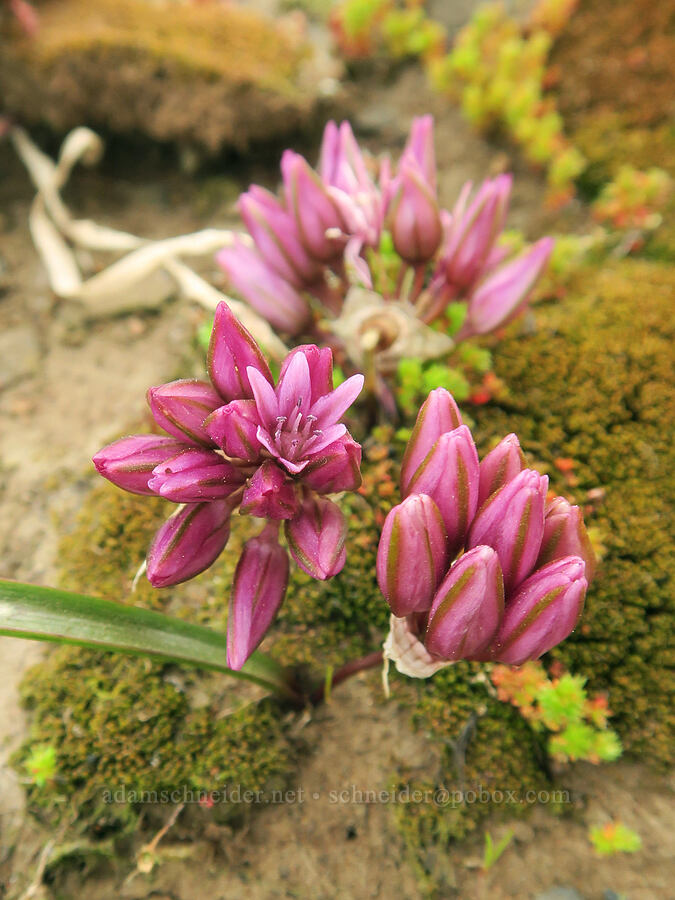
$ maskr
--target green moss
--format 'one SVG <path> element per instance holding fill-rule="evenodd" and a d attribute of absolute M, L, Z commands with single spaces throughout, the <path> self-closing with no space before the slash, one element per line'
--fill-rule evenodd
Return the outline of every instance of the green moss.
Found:
<path fill-rule="evenodd" d="M 142 803 L 164 802 L 162 794 L 174 803 L 189 798 L 240 785 L 241 790 L 262 791 L 288 779 L 293 763 L 293 749 L 283 731 L 278 710 L 271 700 L 256 701 L 224 714 L 231 700 L 222 685 L 142 660 L 63 647 L 30 672 L 23 685 L 23 701 L 32 714 L 30 735 L 15 760 L 21 768 L 33 746 L 41 741 L 56 749 L 56 779 L 46 788 L 30 787 L 29 802 L 53 818 L 71 814 L 73 803 L 78 812 L 80 828 L 96 835 L 119 831 L 134 825 Z M 196 687 L 203 693 L 210 688 L 206 704 L 195 709 L 188 696 Z M 225 804 L 219 808 L 226 816 L 230 811 Z"/>
<path fill-rule="evenodd" d="M 57 818 L 77 808 L 82 829 L 95 834 L 120 831 L 136 823 L 142 793 L 151 798 L 174 791 L 208 792 L 238 785 L 243 790 L 261 790 L 287 780 L 293 770 L 296 752 L 286 733 L 282 712 L 271 699 L 261 701 L 258 690 L 214 675 L 193 672 L 140 659 L 73 648 L 61 648 L 27 673 L 22 687 L 24 704 L 31 712 L 31 732 L 15 760 L 20 770 L 36 744 L 56 748 L 56 779 L 45 789 L 29 788 L 31 806 Z M 170 504 L 151 498 L 126 494 L 108 484 L 99 484 L 88 495 L 72 533 L 64 538 L 60 547 L 61 583 L 71 589 L 166 611 L 223 630 L 226 624 L 227 598 L 238 548 L 252 530 L 246 519 L 235 519 L 230 547 L 212 569 L 187 584 L 158 592 L 142 577 L 135 592 L 130 594 L 131 584 L 153 534 L 166 515 Z M 107 802 L 105 797 L 123 788 L 131 799 L 128 803 Z M 231 809 L 224 804 L 216 812 L 227 816 Z"/>
<path fill-rule="evenodd" d="M 346 566 L 340 574 L 327 582 L 317 582 L 298 569 L 294 568 L 286 598 L 280 614 L 272 652 L 286 664 L 310 665 L 316 673 L 327 665 L 337 665 L 350 659 L 373 651 L 381 642 L 388 623 L 389 610 L 379 591 L 375 575 L 375 562 L 380 530 L 386 512 L 396 501 L 396 455 L 379 443 L 366 448 L 364 463 L 364 483 L 359 494 L 345 495 L 339 503 L 349 519 L 348 553 Z"/>
<path fill-rule="evenodd" d="M 589 594 L 581 628 L 553 653 L 573 672 L 588 676 L 590 692 L 608 690 L 613 724 L 621 736 L 626 751 L 664 765 L 672 759 L 674 721 L 669 699 L 675 687 L 672 675 L 673 653 L 669 647 L 674 603 L 672 534 L 675 463 L 671 433 L 674 405 L 672 298 L 675 292 L 675 273 L 671 268 L 642 260 L 608 263 L 603 269 L 579 271 L 562 302 L 537 308 L 538 331 L 528 336 L 518 335 L 501 342 L 495 354 L 496 372 L 510 384 L 510 403 L 478 409 L 475 415 L 483 446 L 507 432 L 516 431 L 530 460 L 543 460 L 556 491 L 571 497 L 586 508 L 588 522 L 604 544 L 604 557 Z M 555 466 L 556 458 L 574 459 L 572 482 L 565 479 Z"/>
<path fill-rule="evenodd" d="M 39 123 L 61 132 L 85 122 L 106 132 L 179 144 L 191 152 L 184 157 L 189 166 L 229 145 L 244 150 L 254 141 L 269 141 L 306 126 L 319 101 L 318 78 L 312 78 L 312 48 L 296 23 L 274 20 L 237 4 L 203 3 L 157 3 L 144 0 L 54 0 L 40 10 L 40 28 L 30 40 L 17 36 L 4 42 L 0 65 L 0 79 L 3 85 L 3 110 L 29 123 Z"/>

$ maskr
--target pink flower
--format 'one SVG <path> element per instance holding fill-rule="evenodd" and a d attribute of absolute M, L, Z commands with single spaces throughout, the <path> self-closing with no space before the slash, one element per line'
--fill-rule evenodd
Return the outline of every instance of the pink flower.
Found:
<path fill-rule="evenodd" d="M 210 566 L 225 548 L 233 510 L 269 521 L 259 539 L 249 542 L 233 588 L 231 628 L 236 629 L 230 665 L 240 667 L 257 644 L 283 598 L 286 576 L 256 574 L 256 560 L 287 558 L 276 537 L 281 521 L 286 521 L 286 533 L 293 558 L 312 576 L 323 580 L 338 573 L 345 563 L 346 522 L 337 504 L 320 495 L 359 488 L 361 449 L 339 421 L 363 388 L 363 376 L 355 375 L 333 390 L 332 351 L 311 345 L 295 348 L 283 363 L 276 388 L 260 348 L 223 302 L 217 309 L 208 357 L 210 384 L 189 379 L 151 389 L 147 395 L 155 422 L 171 436 L 143 435 L 124 438 L 102 449 L 93 459 L 99 473 L 118 486 L 135 493 L 154 494 L 184 505 L 159 529 L 148 554 L 147 573 L 152 584 L 160 588 L 187 580 Z M 253 594 L 243 587 L 253 579 L 257 586 Z"/>

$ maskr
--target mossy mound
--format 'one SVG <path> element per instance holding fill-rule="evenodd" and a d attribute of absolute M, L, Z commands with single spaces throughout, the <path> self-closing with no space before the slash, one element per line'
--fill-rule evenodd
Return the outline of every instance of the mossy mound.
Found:
<path fill-rule="evenodd" d="M 558 812 L 560 805 L 552 801 L 556 796 L 546 770 L 545 740 L 530 728 L 517 710 L 494 699 L 486 687 L 486 675 L 480 665 L 462 662 L 442 670 L 427 681 L 414 685 L 407 693 L 415 727 L 423 729 L 440 751 L 440 764 L 437 771 L 429 770 L 422 780 L 416 773 L 400 773 L 399 791 L 405 785 L 427 798 L 424 802 L 396 804 L 394 810 L 397 825 L 426 896 L 445 896 L 454 882 L 453 872 L 447 868 L 446 853 L 448 845 L 472 834 L 488 816 L 502 815 L 511 818 L 525 814 L 535 803 L 545 800 L 551 812 Z"/>
<path fill-rule="evenodd" d="M 656 3 L 651 0 L 631 0 L 622 4 L 609 0 L 582 0 L 556 44 L 552 58 L 555 69 L 561 76 L 559 91 L 560 107 L 566 119 L 589 112 L 594 115 L 607 109 L 622 112 L 630 126 L 654 126 L 672 118 L 675 112 L 672 84 L 675 77 L 675 57 L 672 51 L 675 34 L 675 10 L 671 2 Z"/>
<path fill-rule="evenodd" d="M 23 701 L 31 713 L 31 732 L 15 760 L 22 774 L 34 746 L 53 746 L 56 752 L 56 778 L 46 787 L 30 786 L 29 799 L 32 807 L 51 817 L 70 816 L 73 803 L 78 812 L 80 829 L 96 836 L 125 830 L 136 822 L 139 810 L 148 804 L 171 802 L 162 797 L 202 796 L 237 785 L 241 792 L 275 789 L 286 783 L 294 769 L 297 749 L 286 733 L 282 710 L 256 688 L 243 683 L 141 659 L 74 648 L 61 648 L 28 672 L 22 686 Z M 63 539 L 61 547 L 62 583 L 71 589 L 161 610 L 224 630 L 229 587 L 237 554 L 236 550 L 251 531 L 246 520 L 236 520 L 231 540 L 232 552 L 224 553 L 215 568 L 189 583 L 158 592 L 142 577 L 134 594 L 129 590 L 153 533 L 166 516 L 168 503 L 127 494 L 107 484 L 95 486 L 83 506 L 74 532 Z M 225 819 L 244 808 L 220 803 L 214 812 Z"/>
<path fill-rule="evenodd" d="M 58 817 L 74 803 L 79 811 L 81 828 L 93 834 L 119 831 L 135 823 L 142 800 L 175 791 L 212 792 L 234 785 L 245 791 L 260 791 L 287 779 L 297 763 L 298 746 L 287 734 L 293 719 L 272 700 L 260 700 L 260 691 L 240 682 L 137 659 L 65 647 L 28 672 L 23 685 L 24 703 L 31 712 L 31 732 L 16 760 L 22 773 L 34 747 L 50 746 L 55 748 L 57 777 L 48 788 L 30 787 L 30 805 Z M 225 631 L 227 619 L 227 598 L 241 544 L 261 527 L 255 520 L 235 515 L 229 545 L 213 567 L 188 583 L 158 592 L 141 576 L 133 594 L 130 589 L 154 532 L 172 507 L 161 500 L 127 494 L 104 482 L 95 486 L 84 503 L 74 530 L 61 541 L 61 584 L 73 590 L 156 609 Z M 264 648 L 287 665 L 300 665 L 318 679 L 324 667 L 373 650 L 380 641 L 389 616 L 374 578 L 374 561 L 382 513 L 377 504 L 394 492 L 392 458 L 378 446 L 368 467 L 375 500 L 373 507 L 359 494 L 344 499 L 345 511 L 352 514 L 350 566 L 327 584 L 316 582 L 294 567 L 283 611 Z M 122 789 L 131 802 L 106 805 L 103 793 Z"/>
<path fill-rule="evenodd" d="M 116 655 L 105 655 L 63 647 L 31 672 L 23 684 L 23 701 L 32 714 L 31 733 L 15 761 L 22 769 L 33 746 L 46 744 L 56 749 L 56 777 L 45 787 L 30 786 L 29 803 L 50 819 L 72 815 L 73 803 L 78 812 L 79 828 L 97 837 L 122 831 L 134 826 L 139 810 L 159 804 L 206 801 L 210 794 L 238 786 L 241 791 L 265 791 L 285 785 L 293 768 L 294 751 L 281 726 L 281 718 L 273 700 L 260 700 L 241 706 L 242 698 L 212 686 L 205 706 L 194 707 L 188 696 L 196 686 L 202 694 L 210 686 L 170 667 Z M 242 810 L 223 802 L 216 811 L 225 819 Z M 239 709 L 227 710 L 233 700 Z"/>
<path fill-rule="evenodd" d="M 31 39 L 17 36 L 3 48 L 0 76 L 3 86 L 2 109 L 24 123 L 46 123 L 58 131 L 85 124 L 124 134 L 142 134 L 156 140 L 175 141 L 213 153 L 226 144 L 244 148 L 253 140 L 265 140 L 287 133 L 307 123 L 319 99 L 317 77 L 310 77 L 306 65 L 312 51 L 305 38 L 289 25 L 280 24 L 233 4 L 152 2 L 145 0 L 51 0 L 40 5 L 40 29 Z"/>
<path fill-rule="evenodd" d="M 627 165 L 645 171 L 653 167 L 663 169 L 675 180 L 675 130 L 672 123 L 665 123 L 651 128 L 641 127 L 631 127 L 624 114 L 607 110 L 597 113 L 587 113 L 578 117 L 573 139 L 590 163 L 582 178 L 583 187 L 593 196 L 605 182 L 616 177 L 621 167 Z M 648 258 L 669 261 L 675 261 L 675 191 L 673 189 L 661 214 L 662 222 L 654 233 L 646 235 L 647 241 L 643 252 Z"/>
<path fill-rule="evenodd" d="M 671 640 L 675 607 L 672 498 L 675 492 L 675 463 L 671 433 L 675 408 L 672 299 L 675 294 L 675 270 L 652 262 L 625 260 L 578 272 L 562 302 L 537 308 L 538 331 L 501 341 L 495 353 L 496 371 L 510 387 L 510 401 L 477 409 L 475 415 L 483 445 L 512 430 L 517 433 L 530 460 L 544 463 L 554 489 L 581 504 L 587 511 L 588 523 L 605 549 L 597 577 L 591 586 L 581 627 L 553 653 L 572 671 L 588 677 L 590 691 L 608 691 L 613 725 L 620 734 L 627 752 L 663 765 L 672 760 L 674 719 L 670 700 L 675 689 Z M 566 478 L 560 470 L 568 470 L 567 460 L 572 460 L 571 472 Z"/>

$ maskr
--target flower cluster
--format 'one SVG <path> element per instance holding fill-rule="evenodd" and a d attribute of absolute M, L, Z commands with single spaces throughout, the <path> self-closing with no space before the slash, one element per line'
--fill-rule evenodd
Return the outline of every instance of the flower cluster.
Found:
<path fill-rule="evenodd" d="M 455 402 L 448 392 L 440 388 L 432 391 L 420 411 L 401 466 L 402 502 L 390 511 L 384 524 L 377 557 L 377 580 L 392 612 L 392 627 L 384 651 L 403 673 L 424 678 L 449 662 L 464 659 L 502 662 L 515 665 L 537 658 L 567 637 L 581 616 L 587 585 L 593 574 L 594 558 L 580 509 L 559 496 L 547 501 L 548 479 L 526 465 L 517 437 L 509 434 L 480 462 L 469 427 L 463 425 Z"/>
<path fill-rule="evenodd" d="M 472 183 L 465 185 L 452 211 L 441 209 L 437 198 L 432 116 L 414 119 L 409 138 L 395 171 L 387 157 L 378 163 L 363 156 L 348 122 L 326 125 L 317 172 L 299 154 L 287 149 L 281 159 L 283 189 L 280 198 L 255 184 L 239 198 L 239 209 L 253 243 L 241 237 L 217 256 L 231 286 L 274 326 L 294 336 L 312 329 L 314 307 L 321 307 L 327 316 L 339 316 L 350 280 L 371 289 L 374 285 L 368 261 L 376 259 L 385 231 L 389 234 L 399 261 L 399 275 L 388 299 L 408 301 L 425 324 L 440 318 L 451 301 L 466 301 L 469 313 L 459 339 L 493 331 L 521 312 L 552 251 L 552 239 L 544 238 L 514 258 L 497 242 L 504 225 L 511 186 L 509 175 L 486 181 L 472 197 Z M 412 279 L 404 277 L 412 269 Z"/>
<path fill-rule="evenodd" d="M 153 586 L 162 587 L 185 581 L 209 567 L 224 549 L 230 535 L 230 518 L 234 511 L 268 520 L 261 533 L 246 544 L 234 574 L 228 630 L 228 666 L 238 670 L 262 639 L 284 598 L 289 570 L 288 554 L 277 539 L 282 520 L 288 547 L 296 563 L 312 577 L 323 580 L 337 574 L 345 563 L 346 522 L 338 506 L 324 495 L 359 488 L 361 449 L 339 421 L 363 388 L 363 375 L 353 375 L 333 391 L 332 350 L 309 345 L 296 347 L 284 361 L 276 386 L 260 348 L 223 302 L 216 313 L 208 357 L 209 382 L 183 379 L 148 390 L 148 402 L 154 419 L 165 435 L 149 434 L 124 438 L 102 449 L 93 459 L 99 473 L 121 488 L 134 493 L 160 496 L 181 505 L 156 534 L 147 555 L 147 575 Z"/>

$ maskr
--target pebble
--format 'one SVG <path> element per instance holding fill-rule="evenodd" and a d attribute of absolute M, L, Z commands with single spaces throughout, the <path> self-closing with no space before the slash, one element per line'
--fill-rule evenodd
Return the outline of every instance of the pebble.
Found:
<path fill-rule="evenodd" d="M 574 888 L 566 886 L 555 886 L 547 890 L 536 895 L 534 900 L 585 900 L 585 898 Z"/>

